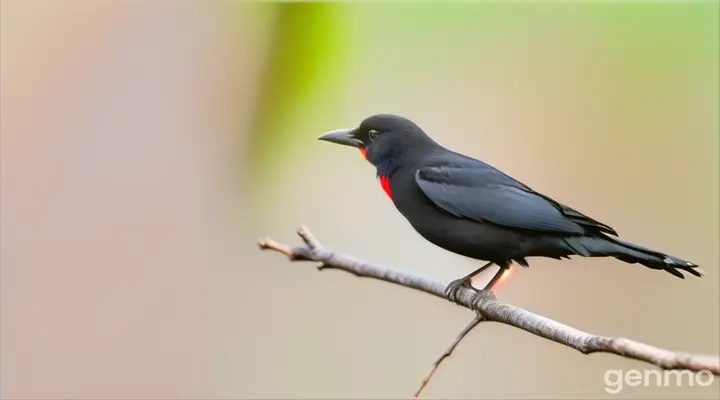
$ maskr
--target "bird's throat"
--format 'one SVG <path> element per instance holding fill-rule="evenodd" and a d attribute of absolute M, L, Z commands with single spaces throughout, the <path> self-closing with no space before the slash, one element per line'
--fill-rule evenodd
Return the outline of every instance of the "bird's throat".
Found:
<path fill-rule="evenodd" d="M 392 200 L 392 193 L 390 185 L 390 181 L 389 177 L 382 175 L 378 177 L 382 188 L 390 199 Z"/>

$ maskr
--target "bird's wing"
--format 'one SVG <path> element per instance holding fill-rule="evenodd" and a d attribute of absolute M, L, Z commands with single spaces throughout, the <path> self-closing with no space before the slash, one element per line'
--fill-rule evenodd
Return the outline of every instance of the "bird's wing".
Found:
<path fill-rule="evenodd" d="M 444 166 L 420 168 L 415 175 L 415 180 L 422 192 L 439 208 L 456 216 L 481 222 L 486 221 L 494 224 L 512 228 L 567 234 L 583 234 L 588 227 L 606 231 L 605 226 L 575 211 L 533 191 L 521 183 L 509 180 L 504 176 L 499 176 L 493 168 L 465 166 L 457 167 Z"/>

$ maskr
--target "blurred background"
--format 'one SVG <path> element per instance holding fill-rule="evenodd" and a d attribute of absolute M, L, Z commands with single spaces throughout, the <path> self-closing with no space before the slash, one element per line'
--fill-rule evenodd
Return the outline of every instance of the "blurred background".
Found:
<path fill-rule="evenodd" d="M 319 273 L 308 263 L 290 263 L 278 253 L 258 251 L 256 238 L 267 236 L 289 244 L 299 243 L 295 228 L 305 223 L 326 246 L 351 255 L 450 282 L 477 267 L 479 263 L 447 252 L 423 240 L 395 209 L 377 184 L 374 169 L 355 151 L 315 140 L 324 131 L 353 126 L 373 113 L 397 113 L 415 121 L 442 144 L 488 162 L 538 190 L 617 229 L 622 238 L 697 262 L 708 276 L 684 280 L 612 259 L 531 260 L 531 269 L 516 270 L 498 295 L 503 300 L 592 333 L 623 336 L 670 349 L 713 354 L 720 352 L 719 208 L 720 10 L 717 2 L 559 3 L 263 3 L 187 0 L 1 1 L 0 194 L 0 395 L 5 399 L 410 398 L 436 358 L 473 317 L 469 311 L 421 293 L 332 271 Z M 719 398 L 719 378 L 710 387 L 626 387 L 616 396 L 604 391 L 605 370 L 647 369 L 649 365 L 604 354 L 585 355 L 510 327 L 487 322 L 473 331 L 439 370 L 424 392 L 424 398 Z"/>

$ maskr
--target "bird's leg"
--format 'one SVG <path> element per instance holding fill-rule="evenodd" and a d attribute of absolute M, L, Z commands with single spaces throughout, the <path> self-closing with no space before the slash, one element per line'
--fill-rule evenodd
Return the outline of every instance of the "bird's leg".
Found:
<path fill-rule="evenodd" d="M 464 287 L 472 289 L 471 281 L 473 277 L 479 274 L 489 267 L 495 263 L 493 262 L 489 262 L 467 275 L 462 278 L 453 281 L 449 283 L 445 292 L 451 302 L 457 303 L 457 292 L 460 287 Z M 500 271 L 504 270 L 501 267 Z M 497 279 L 494 276 L 493 280 Z M 491 283 L 495 283 L 491 281 Z"/>
<path fill-rule="evenodd" d="M 500 279 L 503 275 L 507 269 L 507 267 L 503 267 L 501 266 L 490 281 L 488 282 L 482 290 L 485 291 L 491 291 L 491 293 L 494 286 Z"/>
<path fill-rule="evenodd" d="M 482 290 L 477 293 L 471 302 L 473 306 L 477 307 L 479 302 L 485 298 L 488 296 L 481 296 L 485 293 L 480 292 L 487 292 L 490 296 L 494 297 L 492 290 L 495 285 L 500 279 L 508 268 L 507 266 L 500 266 L 500 267 L 493 277 L 485 286 Z"/>

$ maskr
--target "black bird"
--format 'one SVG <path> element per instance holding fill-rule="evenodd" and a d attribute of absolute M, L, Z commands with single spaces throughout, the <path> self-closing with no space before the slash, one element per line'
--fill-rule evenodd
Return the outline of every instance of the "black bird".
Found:
<path fill-rule="evenodd" d="M 484 260 L 486 264 L 464 277 L 450 283 L 446 291 L 453 302 L 460 286 L 469 287 L 472 278 L 493 264 L 501 267 L 483 290 L 490 290 L 513 261 L 528 268 L 527 257 L 545 257 L 561 259 L 574 255 L 586 257 L 612 257 L 628 263 L 639 263 L 651 269 L 662 270 L 683 279 L 682 270 L 698 277 L 704 275 L 696 264 L 621 240 L 614 229 L 536 191 L 484 162 L 450 150 L 435 142 L 418 126 L 406 118 L 389 114 L 380 114 L 365 118 L 357 128 L 332 131 L 319 137 L 320 140 L 358 148 L 366 159 L 375 166 L 382 187 L 397 208 L 419 234 L 432 243 L 451 252 L 475 259 Z"/>

